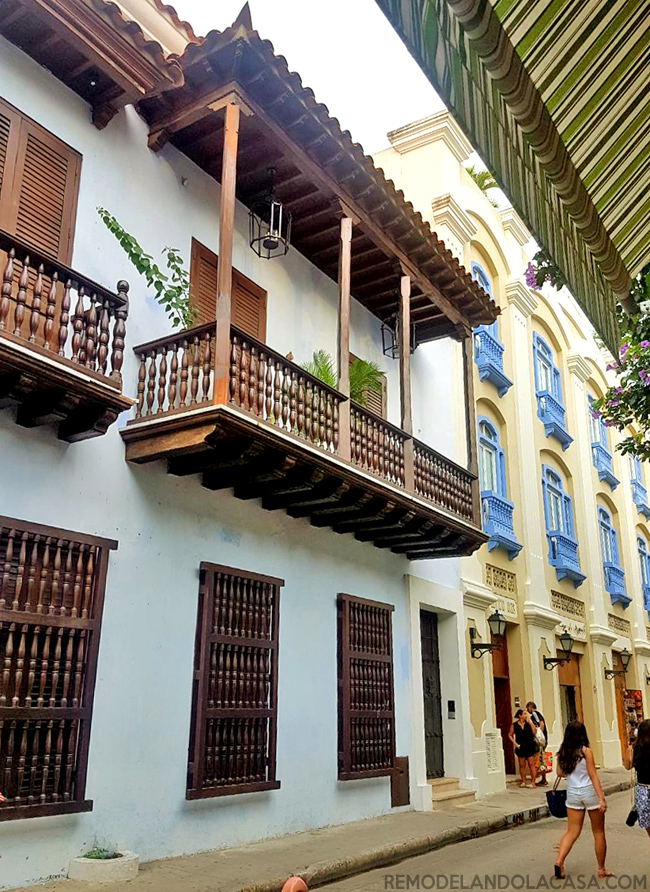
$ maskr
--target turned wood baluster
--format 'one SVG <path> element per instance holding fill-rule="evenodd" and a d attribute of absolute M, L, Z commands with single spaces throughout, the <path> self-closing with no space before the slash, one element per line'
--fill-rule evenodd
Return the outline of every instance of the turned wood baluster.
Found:
<path fill-rule="evenodd" d="M 339 404 L 338 400 L 333 398 L 333 414 L 332 437 L 333 452 L 338 453 L 339 441 L 339 420 L 340 416 L 339 411 Z"/>
<path fill-rule="evenodd" d="M 52 737 L 54 720 L 50 719 L 47 724 L 47 729 L 43 751 L 43 762 L 41 782 L 41 792 L 39 796 L 41 803 L 45 803 L 47 798 L 47 788 L 49 775 L 51 755 Z"/>
<path fill-rule="evenodd" d="M 26 649 L 26 636 L 29 627 L 26 625 L 22 625 L 17 653 L 17 657 L 14 676 L 13 685 L 12 707 L 17 708 L 20 704 L 20 697 L 24 668 L 24 664 Z"/>
<path fill-rule="evenodd" d="M 319 428 L 318 432 L 319 438 L 319 444 L 323 445 L 325 443 L 326 429 L 326 411 L 325 407 L 326 399 L 326 395 L 324 391 L 320 390 L 318 403 L 319 419 Z"/>
<path fill-rule="evenodd" d="M 167 386 L 167 347 L 163 346 L 160 349 L 159 376 L 157 396 L 158 400 L 157 413 L 164 412 Z"/>
<path fill-rule="evenodd" d="M 332 429 L 333 415 L 332 411 L 333 401 L 333 396 L 328 392 L 326 395 L 326 403 L 325 407 L 326 417 L 326 433 L 325 446 L 329 449 L 332 443 Z"/>
<path fill-rule="evenodd" d="M 14 315 L 14 326 L 13 335 L 19 337 L 21 332 L 25 309 L 29 272 L 30 257 L 26 256 L 24 262 L 19 282 Z"/>
<path fill-rule="evenodd" d="M 282 372 L 282 428 L 286 430 L 288 425 L 289 413 L 289 394 L 290 378 L 287 369 L 283 367 Z"/>
<path fill-rule="evenodd" d="M 231 342 L 230 364 L 229 375 L 229 401 L 238 404 L 238 383 L 239 381 L 237 363 L 239 351 L 238 346 L 239 341 L 236 335 L 233 335 Z"/>
<path fill-rule="evenodd" d="M 307 440 L 311 440 L 312 407 L 312 383 L 310 379 L 306 379 L 305 398 L 305 437 Z"/>
<path fill-rule="evenodd" d="M 240 371 L 239 394 L 239 405 L 245 409 L 249 409 L 248 392 L 248 380 L 250 357 L 250 346 L 245 340 L 241 340 L 241 347 Z"/>
<path fill-rule="evenodd" d="M 73 598 L 70 616 L 74 618 L 81 616 L 81 603 L 83 596 L 84 557 L 87 546 L 82 543 L 79 547 L 75 569 L 73 588 Z"/>
<path fill-rule="evenodd" d="M 12 247 L 8 253 L 3 272 L 3 277 L 2 286 L 0 294 L 0 331 L 5 329 L 7 317 L 9 312 L 10 301 L 12 289 L 14 265 L 15 251 Z"/>
<path fill-rule="evenodd" d="M 146 378 L 147 374 L 146 363 L 147 358 L 145 353 L 139 354 L 140 362 L 138 373 L 137 394 L 136 418 L 142 417 L 143 413 L 145 389 L 146 389 Z"/>
<path fill-rule="evenodd" d="M 32 703 L 32 695 L 34 688 L 37 661 L 39 646 L 39 638 L 41 630 L 41 626 L 35 626 L 33 632 L 29 660 L 27 685 L 24 703 L 25 707 L 31 707 Z"/>
<path fill-rule="evenodd" d="M 297 413 L 297 391 L 298 387 L 297 382 L 297 373 L 295 370 L 291 370 L 291 376 L 289 392 L 289 428 L 293 433 L 296 429 Z"/>
<path fill-rule="evenodd" d="M 385 449 L 387 437 L 387 433 L 383 427 L 377 424 L 377 445 L 378 449 L 377 458 L 377 469 L 380 476 L 385 476 Z"/>
<path fill-rule="evenodd" d="M 45 350 L 50 350 L 53 330 L 56 305 L 56 293 L 58 281 L 58 273 L 54 271 L 51 281 L 47 297 L 47 303 L 45 316 L 44 335 L 43 345 Z"/>
<path fill-rule="evenodd" d="M 265 396 L 266 366 L 268 359 L 266 352 L 260 351 L 259 355 L 257 371 L 257 398 L 256 413 L 260 418 L 264 418 Z"/>
<path fill-rule="evenodd" d="M 83 285 L 78 287 L 78 298 L 73 317 L 72 353 L 71 358 L 73 362 L 78 363 L 81 361 L 81 356 L 82 340 L 84 324 L 84 300 L 85 290 Z"/>
<path fill-rule="evenodd" d="M 267 357 L 266 370 L 265 395 L 264 410 L 264 417 L 268 422 L 272 421 L 273 400 L 274 361 L 271 356 Z"/>
<path fill-rule="evenodd" d="M 26 564 L 28 532 L 22 532 L 18 560 L 18 564 L 16 578 L 13 604 L 12 605 L 12 610 L 19 610 Z"/>
<path fill-rule="evenodd" d="M 62 708 L 67 707 L 72 673 L 72 661 L 74 649 L 75 638 L 77 633 L 77 629 L 69 629 L 67 643 L 65 651 L 64 663 L 63 680 L 60 704 Z"/>
<path fill-rule="evenodd" d="M 279 362 L 275 361 L 274 391 L 273 412 L 273 423 L 278 426 L 281 424 L 282 408 L 281 397 L 282 399 L 282 374 Z"/>
<path fill-rule="evenodd" d="M 27 594 L 24 607 L 25 611 L 32 612 L 35 608 L 34 598 L 35 592 L 36 572 L 38 557 L 38 548 L 41 538 L 39 534 L 36 534 L 33 541 L 29 560 L 28 569 Z"/>
<path fill-rule="evenodd" d="M 59 800 L 60 796 L 59 791 L 62 762 L 63 735 L 65 724 L 64 720 L 60 720 L 57 738 L 54 771 L 54 784 L 53 801 L 55 802 Z"/>
<path fill-rule="evenodd" d="M 177 389 L 178 369 L 178 343 L 176 340 L 172 345 L 172 355 L 170 365 L 169 401 L 168 405 L 170 409 L 175 408 L 176 404 Z"/>
<path fill-rule="evenodd" d="M 42 295 L 44 267 L 41 263 L 38 268 L 36 280 L 34 285 L 31 311 L 29 327 L 29 335 L 28 339 L 30 343 L 35 343 L 37 330 L 40 316 L 40 308 Z"/>
<path fill-rule="evenodd" d="M 90 299 L 90 306 L 87 315 L 87 320 L 84 343 L 85 364 L 89 369 L 94 369 L 97 340 L 97 313 L 96 296 L 94 293 Z"/>
<path fill-rule="evenodd" d="M 360 454 L 360 465 L 365 468 L 368 466 L 368 428 L 366 415 L 359 412 L 359 420 L 360 424 L 359 431 L 359 437 L 361 445 Z"/>
<path fill-rule="evenodd" d="M 201 361 L 200 352 L 199 339 L 198 335 L 194 335 L 192 339 L 192 349 L 191 353 L 192 363 L 190 387 L 190 405 L 194 405 L 197 403 L 199 384 L 199 374 Z"/>
<path fill-rule="evenodd" d="M 52 542 L 52 537 L 45 538 L 45 545 L 41 563 L 41 567 L 36 612 L 40 614 L 44 612 L 44 606 L 43 602 L 46 584 L 50 573 L 50 554 Z"/>
<path fill-rule="evenodd" d="M 179 404 L 182 408 L 187 405 L 188 379 L 189 372 L 188 365 L 188 356 L 189 346 L 187 338 L 185 338 L 182 343 L 183 351 L 181 366 L 181 378 L 179 400 Z"/>
<path fill-rule="evenodd" d="M 146 399 L 147 405 L 146 416 L 153 414 L 153 409 L 156 385 L 156 354 L 155 350 L 151 350 L 149 357 L 149 370 L 147 388 L 147 397 Z"/>
<path fill-rule="evenodd" d="M 113 346 L 111 360 L 111 372 L 110 377 L 117 381 L 121 384 L 122 380 L 121 370 L 123 362 L 126 332 L 126 321 L 128 313 L 128 298 L 129 284 L 122 280 L 117 283 L 117 292 L 119 297 L 124 301 L 123 305 L 119 307 L 114 311 L 115 319 L 115 323 L 113 331 Z"/>
<path fill-rule="evenodd" d="M 2 581 L 2 585 L 0 589 L 0 610 L 6 609 L 7 598 L 9 590 L 9 585 L 11 578 L 11 571 L 12 567 L 14 543 L 16 535 L 16 530 L 12 529 L 8 529 L 7 541 L 3 571 Z"/>
<path fill-rule="evenodd" d="M 206 403 L 209 399 L 211 377 L 211 373 L 212 337 L 211 332 L 208 331 L 205 336 L 203 359 L 202 390 L 202 401 Z"/>
<path fill-rule="evenodd" d="M 64 286 L 58 334 L 58 355 L 64 356 L 68 333 L 69 313 L 71 305 L 71 292 L 72 284 L 69 278 Z"/>
<path fill-rule="evenodd" d="M 99 320 L 98 349 L 97 354 L 97 369 L 102 375 L 106 375 L 108 360 L 109 329 L 110 319 L 108 300 L 102 302 Z"/>
<path fill-rule="evenodd" d="M 258 350 L 256 346 L 252 344 L 251 348 L 249 372 L 248 377 L 248 407 L 252 412 L 256 412 L 257 402 L 257 390 L 256 392 L 257 376 Z"/>
<path fill-rule="evenodd" d="M 298 435 L 302 437 L 304 436 L 305 423 L 305 378 L 300 374 L 298 378 L 297 399 L 297 413 L 296 426 Z"/>
<path fill-rule="evenodd" d="M 74 760 L 76 752 L 79 724 L 79 720 L 72 720 L 70 736 L 67 749 L 67 753 L 65 769 L 64 787 L 63 798 L 65 802 L 73 799 L 73 776 Z"/>

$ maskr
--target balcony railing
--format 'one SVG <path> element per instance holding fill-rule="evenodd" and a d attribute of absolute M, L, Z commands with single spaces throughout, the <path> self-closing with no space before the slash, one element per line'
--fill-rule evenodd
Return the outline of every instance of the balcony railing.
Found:
<path fill-rule="evenodd" d="M 605 588 L 610 595 L 613 604 L 620 603 L 623 607 L 627 607 L 631 601 L 625 590 L 625 574 L 622 568 L 613 562 L 604 561 L 603 565 Z"/>
<path fill-rule="evenodd" d="M 36 250 L 18 238 L 0 230 L 0 266 L 2 281 L 0 301 L 0 367 L 7 401 L 18 405 L 17 422 L 28 427 L 59 420 L 59 437 L 74 440 L 103 433 L 119 412 L 131 406 L 131 401 L 121 396 L 122 370 L 128 308 L 128 284 L 120 281 L 115 294 L 77 272 Z"/>
<path fill-rule="evenodd" d="M 600 442 L 592 442 L 592 458 L 594 466 L 598 473 L 598 477 L 601 482 L 606 482 L 614 491 L 620 482 L 615 476 L 613 472 L 612 455 Z"/>
<path fill-rule="evenodd" d="M 347 401 L 345 397 L 269 347 L 232 326 L 230 339 L 229 404 L 266 425 L 340 459 L 341 405 Z M 405 449 L 412 438 L 403 431 L 358 404 L 350 402 L 350 464 L 473 524 L 473 474 L 419 441 L 413 440 L 413 476 L 410 489 L 406 474 Z M 213 377 L 215 322 L 135 347 L 140 363 L 138 376 L 136 418 L 127 427 L 149 420 L 168 418 L 193 410 L 205 410 L 213 404 Z"/>
<path fill-rule="evenodd" d="M 560 532 L 548 532 L 547 536 L 549 543 L 549 561 L 556 570 L 557 577 L 559 581 L 565 578 L 571 579 L 577 588 L 587 577 L 581 570 L 578 557 L 578 549 L 577 542 L 572 538 Z"/>
<path fill-rule="evenodd" d="M 479 380 L 490 380 L 497 389 L 500 397 L 504 396 L 512 385 L 512 381 L 503 373 L 503 361 L 504 347 L 496 337 L 491 333 L 487 327 L 481 326 L 475 332 L 474 336 L 475 356 L 475 361 L 479 371 Z"/>
<path fill-rule="evenodd" d="M 646 487 L 638 480 L 632 479 L 631 483 L 633 500 L 638 512 L 644 515 L 646 519 L 650 519 L 650 507 L 648 504 L 648 496 Z"/>
<path fill-rule="evenodd" d="M 510 560 L 514 559 L 522 549 L 522 545 L 515 536 L 513 524 L 513 503 L 493 491 L 482 491 L 481 497 L 483 531 L 489 535 L 488 550 L 491 551 L 497 548 L 501 548 L 507 553 Z"/>
<path fill-rule="evenodd" d="M 546 436 L 552 436 L 560 442 L 565 451 L 574 440 L 568 433 L 565 424 L 565 410 L 561 403 L 548 391 L 537 391 L 538 412 L 538 416 L 544 424 Z"/>

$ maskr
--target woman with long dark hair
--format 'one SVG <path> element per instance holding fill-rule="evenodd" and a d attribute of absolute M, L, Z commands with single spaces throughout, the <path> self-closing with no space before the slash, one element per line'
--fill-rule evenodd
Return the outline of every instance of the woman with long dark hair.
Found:
<path fill-rule="evenodd" d="M 515 754 L 518 758 L 520 775 L 520 787 L 529 787 L 534 788 L 536 783 L 536 773 L 535 758 L 537 751 L 537 743 L 535 738 L 536 728 L 529 713 L 525 710 L 519 708 L 515 714 L 513 725 L 509 737 L 515 748 Z M 529 771 L 531 776 L 531 784 L 526 784 L 526 767 Z"/>
<path fill-rule="evenodd" d="M 607 805 L 596 769 L 585 726 L 580 721 L 572 721 L 566 727 L 563 740 L 557 758 L 557 773 L 559 777 L 565 777 L 567 782 L 567 805 L 568 826 L 560 842 L 558 856 L 555 865 L 555 877 L 564 879 L 564 862 L 581 832 L 586 810 L 589 815 L 595 846 L 598 877 L 605 877 L 613 875 L 605 868 L 605 861 L 607 848 L 604 828 Z"/>
<path fill-rule="evenodd" d="M 624 760 L 625 767 L 629 770 L 634 769 L 636 773 L 635 807 L 637 811 L 639 826 L 645 829 L 650 837 L 650 720 L 644 720 L 639 724 L 636 737 L 628 748 Z"/>

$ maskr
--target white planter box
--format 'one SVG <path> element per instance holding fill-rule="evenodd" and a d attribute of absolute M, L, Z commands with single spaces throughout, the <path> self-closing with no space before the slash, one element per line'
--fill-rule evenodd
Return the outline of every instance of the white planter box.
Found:
<path fill-rule="evenodd" d="M 68 878 L 93 883 L 107 883 L 128 881 L 136 877 L 139 867 L 139 855 L 124 850 L 119 857 L 108 859 L 96 859 L 81 857 L 72 859 L 69 866 Z"/>

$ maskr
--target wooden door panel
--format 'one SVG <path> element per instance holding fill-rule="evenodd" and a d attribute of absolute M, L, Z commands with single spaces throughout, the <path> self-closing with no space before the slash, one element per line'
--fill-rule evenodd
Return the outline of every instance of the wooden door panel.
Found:
<path fill-rule="evenodd" d="M 438 615 L 429 611 L 421 611 L 421 631 L 424 713 L 424 727 L 427 777 L 444 777 L 444 772 L 442 705 L 438 632 Z"/>

